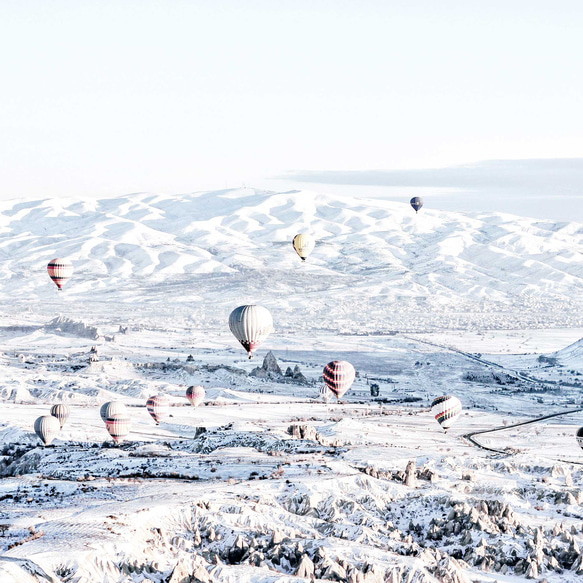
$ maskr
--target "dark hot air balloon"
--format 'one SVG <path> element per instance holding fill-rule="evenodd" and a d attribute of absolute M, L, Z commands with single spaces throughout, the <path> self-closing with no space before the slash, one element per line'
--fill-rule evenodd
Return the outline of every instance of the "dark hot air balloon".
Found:
<path fill-rule="evenodd" d="M 420 197 L 413 197 L 410 201 L 410 203 L 413 208 L 416 212 L 417 213 L 423 206 L 423 199 Z"/>

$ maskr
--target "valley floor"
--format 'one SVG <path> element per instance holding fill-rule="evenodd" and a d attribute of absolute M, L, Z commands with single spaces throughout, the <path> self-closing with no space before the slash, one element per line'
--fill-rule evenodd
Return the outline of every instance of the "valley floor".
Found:
<path fill-rule="evenodd" d="M 516 581 L 528 578 L 559 582 L 578 581 L 583 573 L 583 487 L 583 452 L 573 437 L 583 418 L 581 411 L 530 425 L 511 427 L 523 420 L 582 407 L 578 368 L 539 361 L 540 353 L 551 354 L 581 337 L 581 329 L 345 336 L 318 332 L 272 336 L 253 362 L 248 360 L 227 332 L 204 333 L 182 328 L 178 323 L 131 325 L 124 335 L 111 324 L 97 340 L 83 337 L 88 331 L 65 320 L 49 325 L 38 316 L 23 314 L 3 322 L 0 395 L 2 399 L 0 509 L 0 577 L 2 581 L 117 582 L 219 581 L 286 582 L 305 580 L 366 581 Z M 320 393 L 322 367 L 332 359 L 350 360 L 359 373 L 355 385 L 338 404 Z M 100 403 L 122 399 L 131 411 L 132 429 L 126 443 L 114 447 L 99 416 Z M 71 405 L 71 416 L 52 446 L 43 447 L 33 431 L 33 423 L 57 401 Z M 465 409 L 457 424 L 445 435 L 428 410 L 433 397 L 451 393 L 460 397 Z M 271 349 L 283 370 L 298 366 L 306 380 L 300 383 L 279 375 L 249 376 Z M 171 396 L 171 416 L 157 427 L 145 409 L 146 397 L 160 392 Z M 207 402 L 194 410 L 183 396 L 192 383 L 207 387 Z M 503 431 L 468 437 L 474 431 L 507 426 Z M 89 349 L 97 344 L 100 361 L 88 363 Z M 370 383 L 379 384 L 380 397 L 371 397 Z"/>

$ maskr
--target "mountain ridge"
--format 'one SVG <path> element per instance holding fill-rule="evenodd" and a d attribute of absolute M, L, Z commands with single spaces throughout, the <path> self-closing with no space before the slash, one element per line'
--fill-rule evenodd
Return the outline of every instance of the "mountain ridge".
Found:
<path fill-rule="evenodd" d="M 0 296 L 52 301 L 54 294 L 45 266 L 53 257 L 67 257 L 75 264 L 75 274 L 63 293 L 78 302 L 94 300 L 105 293 L 124 302 L 160 302 L 170 297 L 178 303 L 203 303 L 212 312 L 214 304 L 250 303 L 270 298 L 280 309 L 317 316 L 318 310 L 335 310 L 339 318 L 368 310 L 373 320 L 383 320 L 382 312 L 428 312 L 438 310 L 483 313 L 509 311 L 515 319 L 527 311 L 532 326 L 539 312 L 547 325 L 550 312 L 556 313 L 559 325 L 570 325 L 580 304 L 577 295 L 583 288 L 583 224 L 522 218 L 498 213 L 456 213 L 424 208 L 417 216 L 408 204 L 379 200 L 329 196 L 310 191 L 271 192 L 246 188 L 168 196 L 145 193 L 98 200 L 51 199 L 0 203 Z M 292 237 L 299 231 L 309 231 L 319 243 L 304 266 L 291 247 Z M 312 302 L 314 310 L 306 308 L 306 302 Z"/>

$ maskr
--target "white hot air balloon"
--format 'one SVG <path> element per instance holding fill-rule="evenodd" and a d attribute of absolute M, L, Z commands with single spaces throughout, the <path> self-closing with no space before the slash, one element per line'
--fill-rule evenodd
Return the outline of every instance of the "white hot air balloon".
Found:
<path fill-rule="evenodd" d="M 105 403 L 101 406 L 100 413 L 101 419 L 103 420 L 104 424 L 108 418 L 114 415 L 119 414 L 123 414 L 127 415 L 127 411 L 126 407 L 123 402 L 119 401 L 111 401 Z"/>
<path fill-rule="evenodd" d="M 431 408 L 432 413 L 445 432 L 454 424 L 461 414 L 462 410 L 462 405 L 460 401 L 457 397 L 450 395 L 444 395 L 433 400 Z"/>
<path fill-rule="evenodd" d="M 69 417 L 70 413 L 70 407 L 64 404 L 56 404 L 51 407 L 50 413 L 55 418 L 59 421 L 61 429 Z"/>
<path fill-rule="evenodd" d="M 294 238 L 292 242 L 293 247 L 296 252 L 303 261 L 310 255 L 314 248 L 316 243 L 314 239 L 308 234 L 304 233 L 298 233 Z"/>
<path fill-rule="evenodd" d="M 198 407 L 204 400 L 206 393 L 204 387 L 200 386 L 188 386 L 186 393 L 186 397 L 194 408 Z"/>
<path fill-rule="evenodd" d="M 51 415 L 38 417 L 34 424 L 34 428 L 35 432 L 45 445 L 50 445 L 60 431 L 61 427 L 59 420 L 55 417 Z"/>
<path fill-rule="evenodd" d="M 250 359 L 253 358 L 253 353 L 263 342 L 273 330 L 273 321 L 270 313 L 265 307 L 254 305 L 244 305 L 237 308 L 231 312 L 229 319 L 229 326 L 232 333 L 245 349 L 248 353 Z"/>

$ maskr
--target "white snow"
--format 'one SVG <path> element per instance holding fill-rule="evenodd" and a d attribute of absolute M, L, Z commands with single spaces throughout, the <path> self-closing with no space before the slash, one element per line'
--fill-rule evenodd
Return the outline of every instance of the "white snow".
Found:
<path fill-rule="evenodd" d="M 243 189 L 175 196 L 140 194 L 104 200 L 0 202 L 0 299 L 0 355 L 2 415 L 0 426 L 0 581 L 129 582 L 178 580 L 180 568 L 212 581 L 294 581 L 301 557 L 310 557 L 321 580 L 372 581 L 518 581 L 527 576 L 554 582 L 580 579 L 583 454 L 574 437 L 583 415 L 575 413 L 529 425 L 511 426 L 537 416 L 580 408 L 583 371 L 581 288 L 583 281 L 583 224 L 541 221 L 494 213 L 459 214 L 424 208 L 417 216 L 407 204 L 326 196 L 307 191 L 276 193 Z M 228 314 L 237 305 L 257 302 L 273 314 L 274 331 L 251 362 L 228 330 Z M 357 368 L 357 380 L 340 403 L 320 398 L 322 368 L 332 359 L 348 360 Z M 115 448 L 98 414 L 101 403 L 124 400 L 133 420 L 127 443 Z M 71 405 L 71 416 L 52 446 L 44 449 L 33 431 L 34 420 L 58 401 Z M 466 411 L 446 436 L 429 413 L 432 398 L 449 393 L 459 396 Z M 308 381 L 248 376 L 271 349 L 283 370 L 298 365 Z M 53 256 L 70 258 L 76 267 L 73 277 L 59 293 L 45 271 Z M 170 396 L 170 417 L 157 427 L 146 411 L 146 398 L 161 392 Z M 312 233 L 319 243 L 303 265 L 290 244 L 299 231 Z M 187 386 L 203 384 L 207 402 L 194 410 L 184 398 Z M 417 470 L 416 485 L 405 485 L 404 472 L 412 460 Z M 310 437 L 294 438 L 287 430 L 292 424 L 306 426 Z M 508 429 L 474 436 L 481 448 L 465 435 L 500 426 Z M 380 399 L 371 398 L 370 383 L 379 384 Z M 98 361 L 89 361 L 91 346 L 97 346 Z"/>

